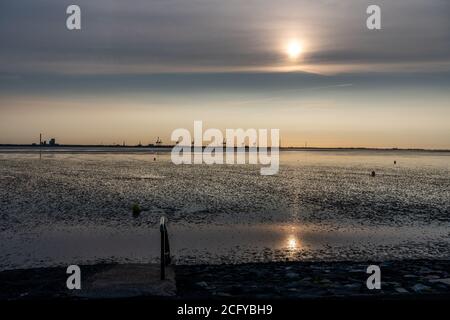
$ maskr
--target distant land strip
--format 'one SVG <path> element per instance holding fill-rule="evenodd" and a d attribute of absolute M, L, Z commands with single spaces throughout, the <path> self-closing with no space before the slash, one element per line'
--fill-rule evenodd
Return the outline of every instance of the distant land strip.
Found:
<path fill-rule="evenodd" d="M 84 148 L 88 149 L 91 148 L 120 149 L 135 149 L 135 151 L 145 151 L 150 149 L 153 150 L 168 151 L 168 149 L 172 149 L 175 145 L 155 145 L 151 144 L 147 145 L 120 145 L 116 144 L 106 145 L 94 145 L 72 144 L 43 145 L 35 144 L 37 145 L 23 144 L 0 144 L 0 148 L 9 148 L 13 149 L 20 148 L 24 148 L 32 150 L 40 150 L 44 151 L 59 150 L 66 148 Z M 414 148 L 386 148 L 364 147 L 311 147 L 291 146 L 289 147 L 280 147 L 280 151 L 351 151 L 355 150 L 368 151 L 404 151 L 427 152 L 450 152 L 450 149 L 436 149 Z M 234 149 L 242 148 L 244 147 L 234 147 Z M 249 147 L 245 145 L 245 149 L 249 149 Z M 0 150 L 4 152 L 8 150 Z M 201 148 L 206 148 L 206 145 Z M 185 147 L 191 147 L 190 145 Z"/>

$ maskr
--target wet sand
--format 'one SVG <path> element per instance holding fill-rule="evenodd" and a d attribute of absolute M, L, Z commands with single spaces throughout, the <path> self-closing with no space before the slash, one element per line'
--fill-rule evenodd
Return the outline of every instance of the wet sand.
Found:
<path fill-rule="evenodd" d="M 351 261 L 403 259 L 448 259 L 450 252 L 449 221 L 450 153 L 391 151 L 327 151 L 281 152 L 281 171 L 277 176 L 261 177 L 258 166 L 174 166 L 168 153 L 158 154 L 155 162 L 153 154 L 126 152 L 111 154 L 94 154 L 76 150 L 72 153 L 53 152 L 44 154 L 0 153 L 0 181 L 2 185 L 0 220 L 0 270 L 78 264 L 115 263 L 147 263 L 159 258 L 158 221 L 163 214 L 168 220 L 173 254 L 179 264 L 221 264 L 282 261 L 346 260 Z M 138 203 L 143 212 L 137 217 L 133 217 L 131 207 Z M 372 169 L 377 172 L 376 177 L 369 176 Z"/>

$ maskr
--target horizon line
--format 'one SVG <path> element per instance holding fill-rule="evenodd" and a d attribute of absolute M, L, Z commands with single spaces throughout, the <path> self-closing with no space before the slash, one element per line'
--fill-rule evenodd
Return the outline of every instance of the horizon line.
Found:
<path fill-rule="evenodd" d="M 112 144 L 58 144 L 54 145 L 24 144 L 0 144 L 0 147 L 18 147 L 41 148 L 51 149 L 56 148 L 77 148 L 81 147 L 88 148 L 97 148 L 101 147 L 108 148 L 142 148 L 165 149 L 176 147 L 176 144 L 170 145 L 162 145 L 148 144 L 144 145 L 140 144 L 134 145 Z M 432 148 L 412 148 L 384 147 L 366 147 L 362 146 L 354 147 L 332 147 L 292 146 L 284 147 L 280 146 L 279 150 L 314 150 L 357 150 L 390 151 L 421 151 L 444 152 L 450 152 L 450 149 Z M 242 148 L 249 149 L 249 146 L 241 147 L 235 146 L 232 148 Z M 218 146 L 215 148 L 228 148 L 225 146 Z M 181 146 L 184 147 L 196 147 L 192 145 Z M 202 148 L 206 148 L 208 146 L 202 146 Z"/>

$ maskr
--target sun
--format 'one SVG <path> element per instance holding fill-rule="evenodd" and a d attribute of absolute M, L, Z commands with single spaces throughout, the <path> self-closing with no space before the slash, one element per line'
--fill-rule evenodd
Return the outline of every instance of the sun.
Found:
<path fill-rule="evenodd" d="M 302 46 L 300 42 L 296 40 L 291 40 L 288 44 L 286 50 L 286 52 L 289 58 L 293 60 L 294 60 L 298 59 L 301 54 L 303 50 Z"/>

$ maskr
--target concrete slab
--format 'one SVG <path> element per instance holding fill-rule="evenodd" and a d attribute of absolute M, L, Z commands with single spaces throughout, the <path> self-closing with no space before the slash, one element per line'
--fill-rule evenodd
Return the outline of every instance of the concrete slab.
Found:
<path fill-rule="evenodd" d="M 118 264 L 94 274 L 84 281 L 80 290 L 74 290 L 73 295 L 80 298 L 100 299 L 111 298 L 152 297 L 150 296 L 160 297 L 164 296 L 167 297 L 176 295 L 176 291 L 175 272 L 171 266 L 166 268 L 166 280 L 160 280 L 160 266 L 155 264 Z"/>

